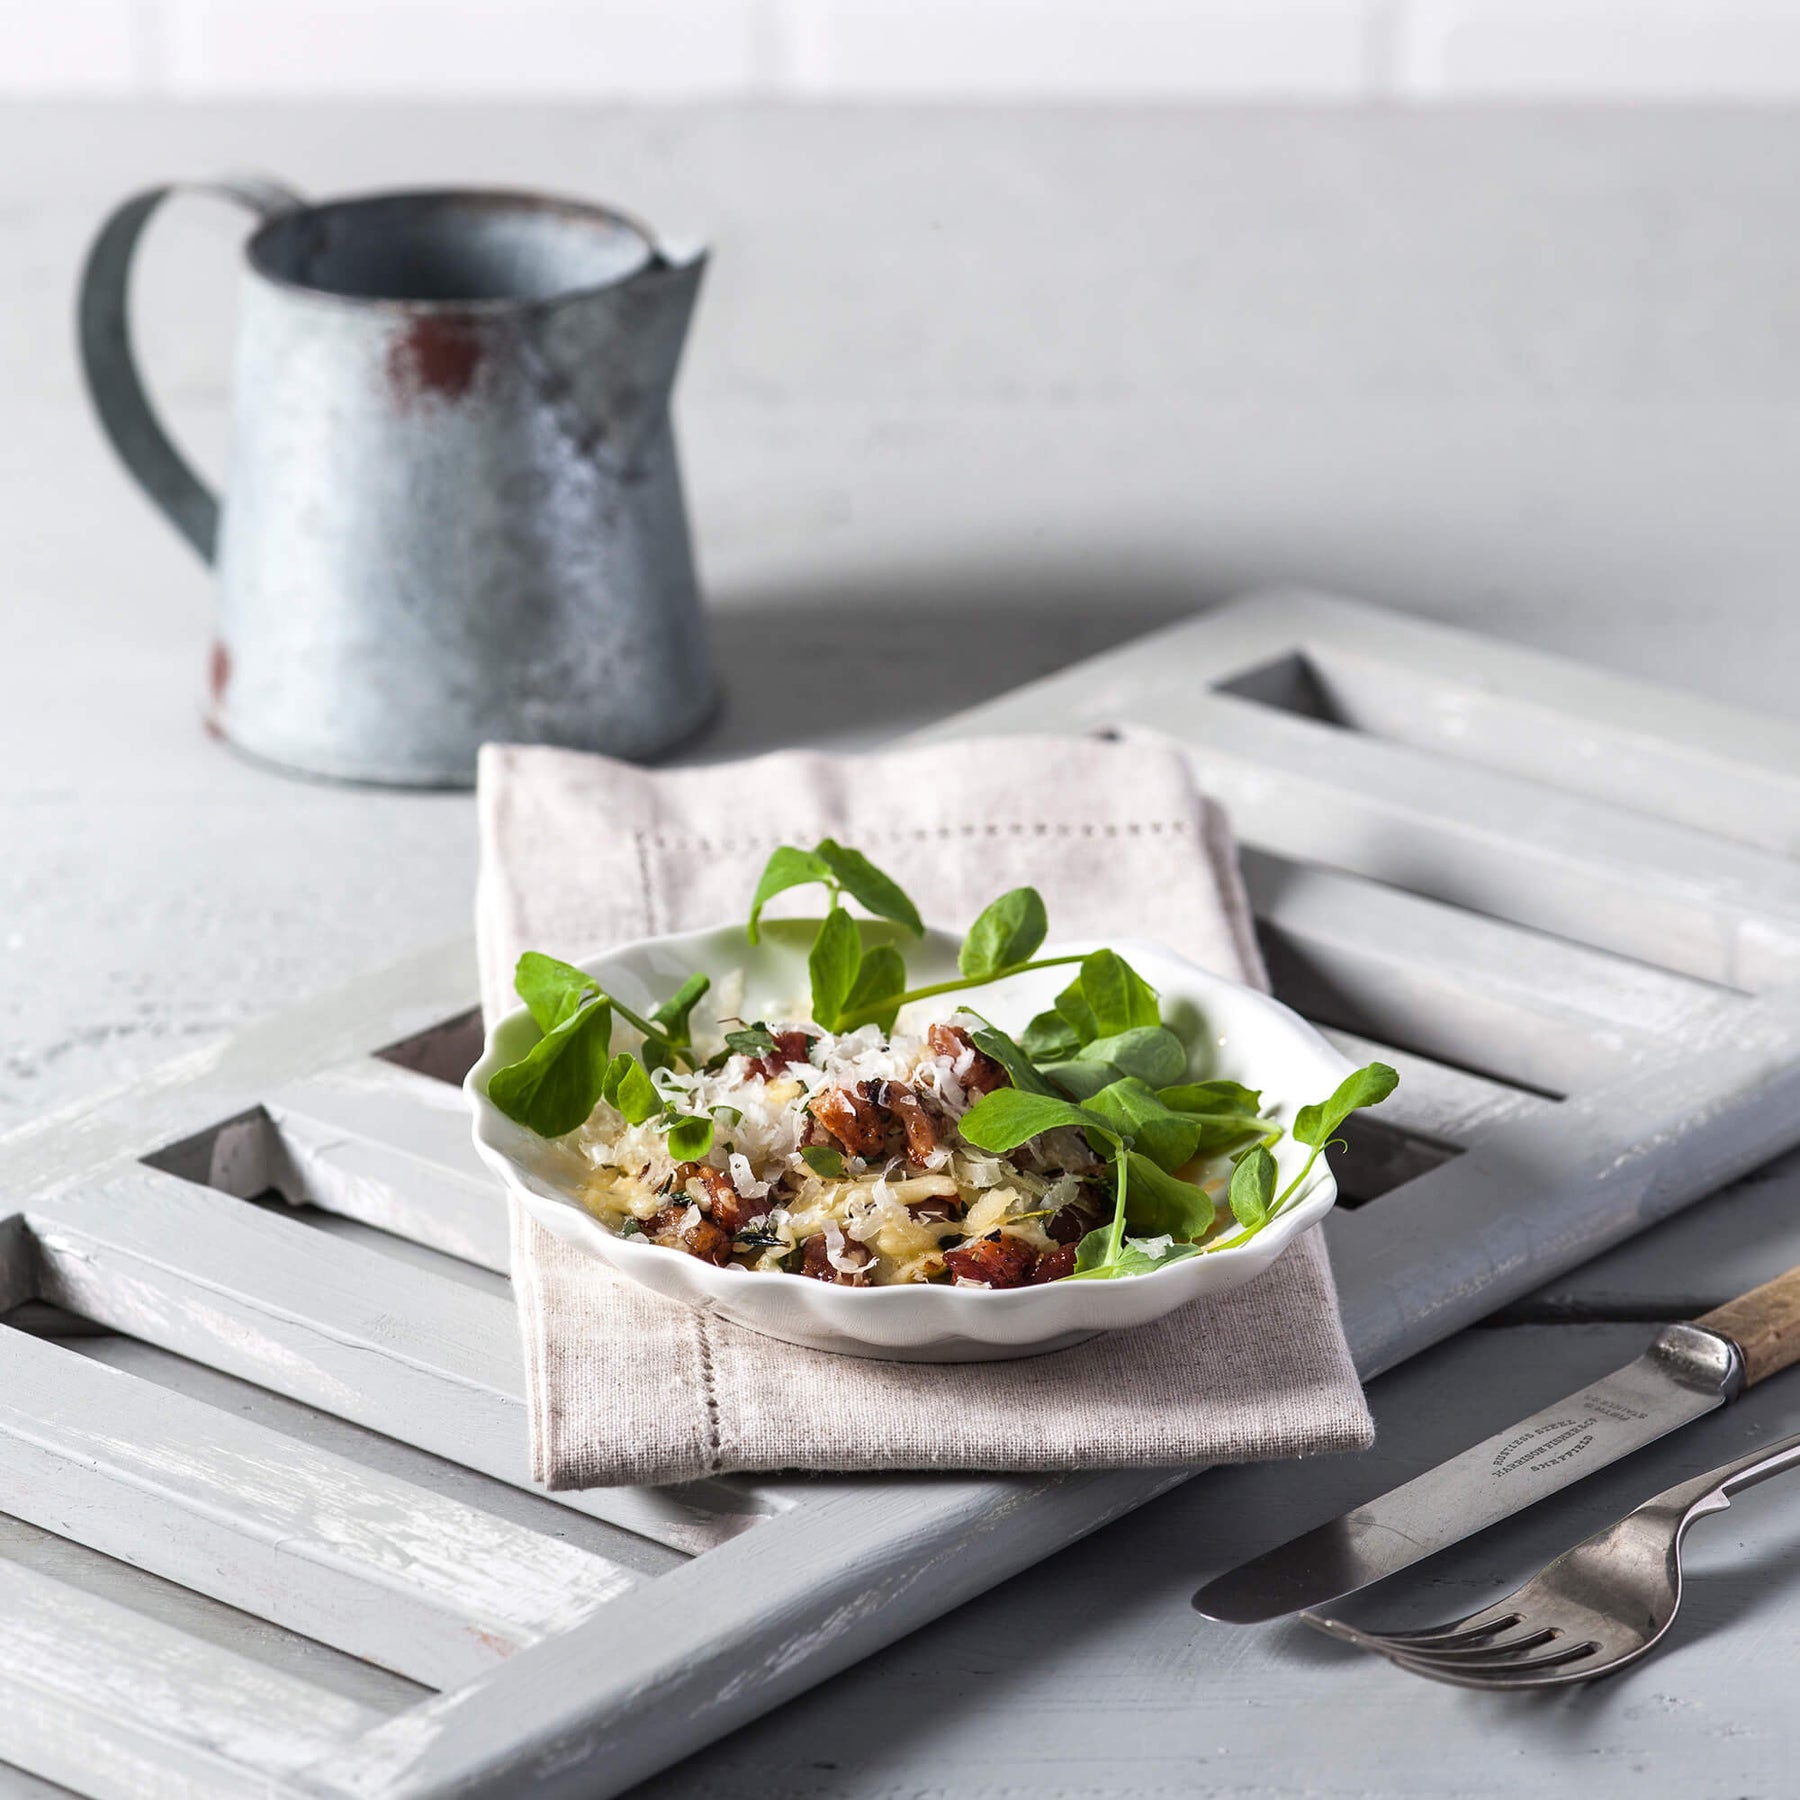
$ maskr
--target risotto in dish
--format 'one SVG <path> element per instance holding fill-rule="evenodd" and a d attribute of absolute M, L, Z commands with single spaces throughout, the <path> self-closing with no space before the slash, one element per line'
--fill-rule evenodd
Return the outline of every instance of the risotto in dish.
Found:
<path fill-rule="evenodd" d="M 826 838 L 812 850 L 777 849 L 754 895 L 746 933 L 754 944 L 766 902 L 793 887 L 824 886 L 830 910 L 810 931 L 810 996 L 777 1022 L 726 1015 L 743 1000 L 714 993 L 711 1030 L 694 1027 L 711 981 L 696 973 L 652 1009 L 639 1014 L 578 967 L 532 951 L 520 959 L 514 982 L 540 1033 L 525 1055 L 487 1075 L 487 1096 L 504 1115 L 576 1156 L 582 1204 L 613 1234 L 732 1269 L 867 1289 L 933 1282 L 993 1290 L 1149 1274 L 1169 1263 L 1245 1242 L 1290 1205 L 1348 1114 L 1385 1097 L 1398 1078 L 1379 1062 L 1353 1073 L 1327 1098 L 1280 1119 L 1238 1081 L 1196 1078 L 1197 1021 L 1164 1018 L 1158 993 L 1113 949 L 1040 955 L 1047 930 L 1044 901 L 1028 887 L 1000 896 L 962 941 L 957 978 L 910 988 L 897 937 L 924 929 L 904 891 L 859 853 Z M 960 996 L 1045 968 L 1067 969 L 1067 987 L 1013 1036 Z M 1273 1147 L 1289 1134 L 1310 1152 L 1280 1192 Z M 849 899 L 887 924 L 874 934 L 849 913 Z"/>
<path fill-rule="evenodd" d="M 767 1028 L 774 1048 L 758 1055 L 734 1050 L 718 1069 L 657 1077 L 685 1112 L 710 1114 L 717 1122 L 713 1149 L 704 1161 L 678 1161 L 653 1123 L 631 1126 L 605 1102 L 571 1141 L 594 1165 L 583 1198 L 604 1224 L 724 1265 L 783 1271 L 853 1286 L 939 1280 L 1001 1289 L 1040 1283 L 1074 1272 L 1077 1244 L 1112 1208 L 1109 1168 L 1074 1128 L 1053 1129 L 1004 1156 L 976 1148 L 961 1136 L 957 1125 L 972 1105 L 1010 1080 L 1002 1067 L 972 1042 L 981 1021 L 962 1014 L 913 1033 L 885 1034 L 876 1024 L 838 1035 L 798 1025 Z"/>

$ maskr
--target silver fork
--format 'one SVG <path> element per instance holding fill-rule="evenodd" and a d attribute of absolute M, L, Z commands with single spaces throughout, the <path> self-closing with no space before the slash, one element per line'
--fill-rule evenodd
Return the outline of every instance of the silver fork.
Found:
<path fill-rule="evenodd" d="M 1311 1611 L 1300 1615 L 1309 1625 L 1426 1677 L 1468 1687 L 1499 1689 L 1535 1688 L 1589 1680 L 1612 1672 L 1648 1654 L 1676 1617 L 1682 1594 L 1681 1545 L 1690 1526 L 1701 1517 L 1727 1509 L 1734 1494 L 1800 1464 L 1800 1436 L 1794 1436 L 1670 1488 L 1548 1564 L 1537 1576 L 1496 1604 L 1441 1626 L 1406 1632 L 1373 1633 Z"/>

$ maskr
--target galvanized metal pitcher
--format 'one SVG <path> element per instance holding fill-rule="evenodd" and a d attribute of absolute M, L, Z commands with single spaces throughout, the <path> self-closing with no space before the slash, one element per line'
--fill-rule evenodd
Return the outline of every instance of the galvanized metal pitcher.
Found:
<path fill-rule="evenodd" d="M 221 610 L 209 681 L 209 721 L 255 757 L 321 776 L 410 785 L 467 785 L 483 740 L 543 741 L 646 759 L 701 724 L 714 699 L 668 402 L 705 258 L 669 256 L 632 220 L 603 208 L 514 192 L 402 192 L 309 205 L 271 181 L 244 179 L 143 192 L 112 214 L 90 252 L 79 300 L 85 376 L 103 425 L 131 473 L 218 574 Z M 151 410 L 130 346 L 126 290 L 135 246 L 160 202 L 183 190 L 223 195 L 262 219 L 246 245 L 229 479 L 222 505 L 172 444 Z"/>

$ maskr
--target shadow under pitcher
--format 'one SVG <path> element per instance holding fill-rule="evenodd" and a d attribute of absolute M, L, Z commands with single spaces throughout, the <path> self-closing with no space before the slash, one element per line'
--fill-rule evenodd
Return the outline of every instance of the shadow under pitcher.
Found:
<path fill-rule="evenodd" d="M 643 226 L 610 209 L 519 192 L 396 192 L 311 205 L 267 179 L 158 187 L 127 200 L 105 223 L 86 260 L 79 301 L 80 348 L 88 387 L 105 430 L 133 476 L 218 575 L 219 617 L 209 676 L 208 724 L 249 755 L 310 775 L 399 785 L 468 786 L 484 740 L 554 743 L 644 760 L 670 748 L 705 722 L 715 697 L 670 416 L 670 395 L 705 258 L 666 253 Z M 143 229 L 164 199 L 185 191 L 228 197 L 261 220 L 246 243 L 227 490 L 221 502 L 192 469 L 156 420 L 132 354 L 128 318 L 129 270 Z"/>

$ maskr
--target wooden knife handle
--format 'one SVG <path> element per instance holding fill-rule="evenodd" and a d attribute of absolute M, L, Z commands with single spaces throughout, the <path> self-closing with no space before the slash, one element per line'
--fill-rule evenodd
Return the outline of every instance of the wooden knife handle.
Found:
<path fill-rule="evenodd" d="M 1754 1384 L 1800 1360 L 1800 1267 L 1795 1268 L 1706 1314 L 1694 1323 L 1732 1339 L 1743 1354 L 1746 1386 Z"/>

